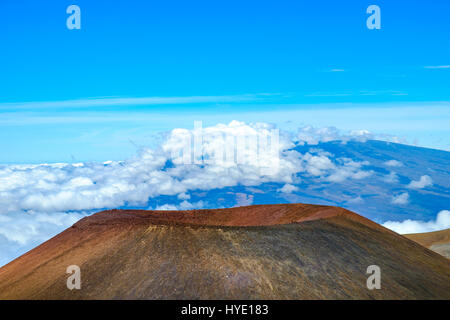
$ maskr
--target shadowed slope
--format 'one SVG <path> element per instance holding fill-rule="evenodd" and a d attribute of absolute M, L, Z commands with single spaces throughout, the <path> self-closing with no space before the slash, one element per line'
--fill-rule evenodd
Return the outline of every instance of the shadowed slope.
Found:
<path fill-rule="evenodd" d="M 83 219 L 70 228 L 0 269 L 0 298 L 53 299 L 131 299 L 135 298 L 164 299 L 314 299 L 381 298 L 398 299 L 431 298 L 450 299 L 450 264 L 446 259 L 427 249 L 356 214 L 340 208 L 297 204 L 255 206 L 215 210 L 200 210 L 181 212 L 120 210 L 105 211 Z M 382 274 L 382 290 L 368 290 L 366 286 L 366 268 L 374 264 L 380 266 Z M 66 267 L 74 264 L 81 267 L 82 289 L 70 291 L 66 286 Z"/>

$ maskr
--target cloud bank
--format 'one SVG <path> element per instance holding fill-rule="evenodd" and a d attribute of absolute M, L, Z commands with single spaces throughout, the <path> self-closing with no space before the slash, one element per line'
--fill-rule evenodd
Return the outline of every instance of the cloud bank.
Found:
<path fill-rule="evenodd" d="M 427 221 L 411 220 L 409 219 L 401 222 L 393 221 L 388 221 L 383 224 L 383 226 L 396 232 L 402 234 L 417 233 L 430 232 L 450 228 L 450 210 L 441 210 L 437 215 L 435 220 Z"/>
<path fill-rule="evenodd" d="M 278 148 L 275 153 L 258 154 L 258 150 L 252 148 L 246 149 L 246 157 L 250 160 L 242 165 L 234 161 L 191 164 L 184 164 L 181 154 L 189 140 L 184 138 L 193 135 L 192 130 L 174 129 L 167 135 L 166 139 L 158 149 L 143 149 L 137 157 L 124 161 L 110 161 L 103 163 L 85 163 L 69 164 L 65 163 L 32 165 L 0 165 L 0 214 L 19 212 L 59 212 L 91 210 L 126 206 L 145 206 L 150 199 L 163 195 L 179 195 L 181 200 L 192 190 L 209 190 L 240 185 L 247 186 L 256 186 L 266 182 L 274 182 L 288 184 L 293 183 L 296 174 L 302 174 L 337 183 L 350 179 L 362 179 L 369 176 L 372 172 L 363 170 L 364 162 L 358 162 L 345 158 L 336 158 L 331 154 L 313 149 L 304 154 L 290 149 L 295 146 L 288 134 L 280 134 Z M 225 133 L 233 138 L 238 136 L 264 132 L 271 128 L 268 124 L 247 125 L 241 122 L 234 121 L 227 125 L 219 125 L 205 129 L 202 154 L 203 160 L 214 157 L 215 151 L 223 147 L 223 139 L 219 139 L 220 135 Z M 264 170 L 266 165 L 278 163 L 276 170 Z"/>

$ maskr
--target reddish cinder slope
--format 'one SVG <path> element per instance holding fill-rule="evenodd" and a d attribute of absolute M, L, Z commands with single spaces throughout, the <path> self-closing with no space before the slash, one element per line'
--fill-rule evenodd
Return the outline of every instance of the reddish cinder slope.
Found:
<path fill-rule="evenodd" d="M 258 205 L 220 209 L 209 209 L 182 211 L 158 211 L 136 210 L 111 210 L 100 212 L 90 217 L 81 220 L 74 225 L 81 228 L 86 225 L 105 224 L 103 223 L 116 224 L 128 224 L 126 223 L 139 224 L 193 225 L 210 226 L 263 226 L 278 225 L 303 222 L 327 218 L 344 216 L 348 219 L 354 220 L 371 227 L 390 232 L 388 230 L 366 218 L 345 209 L 338 207 L 325 206 L 302 204 L 284 204 L 282 205 Z"/>
<path fill-rule="evenodd" d="M 443 230 L 438 231 L 423 233 L 409 234 L 403 235 L 406 237 L 440 254 L 449 259 L 450 259 L 450 228 Z"/>
<path fill-rule="evenodd" d="M 297 204 L 265 205 L 213 210 L 175 211 L 150 211 L 118 210 L 104 211 L 83 219 L 70 228 L 0 269 L 0 299 L 356 299 L 450 299 L 450 262 L 439 255 L 369 220 L 342 208 Z M 375 263 L 382 270 L 382 290 L 369 290 L 366 285 L 366 268 Z M 77 265 L 81 267 L 82 290 L 68 290 L 66 268 L 70 265 Z"/>

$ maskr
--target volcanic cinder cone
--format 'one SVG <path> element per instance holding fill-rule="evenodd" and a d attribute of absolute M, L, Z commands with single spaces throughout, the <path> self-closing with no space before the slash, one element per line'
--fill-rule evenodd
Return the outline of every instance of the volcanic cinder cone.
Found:
<path fill-rule="evenodd" d="M 104 211 L 83 219 L 63 232 L 0 269 L 0 299 L 373 299 L 450 299 L 450 262 L 436 253 L 365 218 L 341 208 L 298 204 L 281 205 L 265 205 L 213 210 L 175 211 L 143 211 L 121 210 Z M 68 290 L 66 268 L 71 265 L 78 265 L 81 269 L 81 289 Z M 378 265 L 381 271 L 381 289 L 368 290 L 366 283 L 369 276 L 366 272 L 369 265 Z"/>

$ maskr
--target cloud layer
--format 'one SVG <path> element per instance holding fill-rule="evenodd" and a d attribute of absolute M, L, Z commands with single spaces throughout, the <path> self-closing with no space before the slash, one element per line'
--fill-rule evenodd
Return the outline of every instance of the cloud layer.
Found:
<path fill-rule="evenodd" d="M 78 211 L 127 206 L 145 206 L 150 199 L 163 195 L 183 195 L 194 190 L 209 190 L 239 185 L 248 186 L 256 186 L 266 182 L 274 182 L 288 184 L 292 183 L 296 174 L 300 173 L 332 182 L 342 182 L 348 179 L 362 179 L 369 176 L 372 172 L 363 170 L 364 162 L 356 162 L 347 158 L 334 158 L 332 154 L 312 149 L 304 155 L 291 149 L 295 145 L 288 134 L 280 134 L 276 152 L 260 154 L 256 148 L 245 149 L 247 161 L 243 164 L 232 161 L 207 162 L 206 159 L 213 159 L 217 150 L 225 147 L 221 134 L 226 134 L 232 138 L 264 133 L 272 127 L 266 124 L 247 125 L 241 122 L 234 121 L 227 125 L 219 125 L 204 129 L 203 148 L 199 163 L 184 163 L 182 153 L 192 141 L 188 139 L 196 134 L 193 130 L 175 129 L 170 132 L 160 147 L 155 150 L 144 148 L 137 157 L 124 161 L 97 163 L 21 165 L 0 166 L 0 214 L 18 212 L 55 212 Z M 289 191 L 288 186 L 282 192 Z"/>
<path fill-rule="evenodd" d="M 400 222 L 396 221 L 388 221 L 383 224 L 383 226 L 396 232 L 402 234 L 418 233 L 429 232 L 450 228 L 450 210 L 441 210 L 437 215 L 435 220 L 425 221 L 414 220 L 408 219 Z"/>

